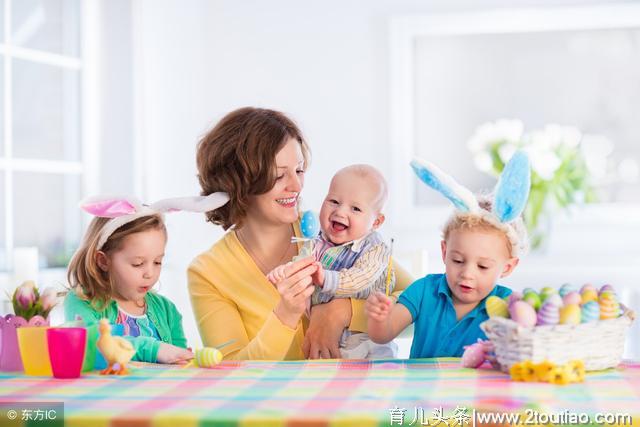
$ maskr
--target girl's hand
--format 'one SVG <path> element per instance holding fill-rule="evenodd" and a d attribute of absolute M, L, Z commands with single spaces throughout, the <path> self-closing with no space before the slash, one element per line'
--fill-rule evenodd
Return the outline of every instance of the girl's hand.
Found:
<path fill-rule="evenodd" d="M 305 358 L 314 359 L 340 358 L 339 342 L 344 329 L 349 326 L 352 316 L 351 301 L 346 298 L 336 298 L 329 302 L 313 306 L 311 310 L 310 322 L 303 341 L 303 351 Z"/>
<path fill-rule="evenodd" d="M 324 283 L 325 276 L 324 272 L 324 268 L 320 262 L 316 262 L 317 270 L 312 276 L 312 278 L 313 284 L 318 285 L 316 286 L 322 287 Z"/>
<path fill-rule="evenodd" d="M 304 312 L 308 304 L 309 299 L 314 290 L 311 276 L 316 272 L 317 268 L 313 257 L 307 257 L 294 262 L 284 268 L 284 274 L 285 278 L 276 284 L 276 288 L 280 294 L 281 298 L 274 310 L 274 312 L 281 322 L 291 328 L 295 329 L 301 316 Z"/>
<path fill-rule="evenodd" d="M 378 322 L 384 322 L 388 318 L 391 311 L 392 303 L 392 299 L 381 292 L 375 292 L 368 297 L 365 304 L 365 312 L 370 320 Z"/>
<path fill-rule="evenodd" d="M 185 364 L 192 359 L 193 359 L 194 355 L 189 349 L 186 349 L 162 342 L 159 347 L 156 359 L 158 363 L 171 364 Z"/>

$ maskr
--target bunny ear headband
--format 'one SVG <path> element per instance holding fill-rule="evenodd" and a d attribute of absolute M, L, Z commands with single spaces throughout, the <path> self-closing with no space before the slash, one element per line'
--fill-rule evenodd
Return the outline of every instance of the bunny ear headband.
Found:
<path fill-rule="evenodd" d="M 143 204 L 134 198 L 126 197 L 109 197 L 101 196 L 84 199 L 80 204 L 81 209 L 97 217 L 111 218 L 101 230 L 97 248 L 99 251 L 106 242 L 109 236 L 122 226 L 139 218 L 168 212 L 183 211 L 198 212 L 202 213 L 214 210 L 226 204 L 229 200 L 228 194 L 223 192 L 217 192 L 206 196 L 189 197 L 164 199 L 149 205 Z"/>
<path fill-rule="evenodd" d="M 506 165 L 495 188 L 491 213 L 487 212 L 481 208 L 476 197 L 470 190 L 456 182 L 453 178 L 431 163 L 420 159 L 414 159 L 410 164 L 417 175 L 423 182 L 443 195 L 452 202 L 458 211 L 482 216 L 500 229 L 505 231 L 512 244 L 512 248 L 516 253 L 526 248 L 525 238 L 520 237 L 515 223 L 524 209 L 529 195 L 531 175 L 528 155 L 521 151 L 517 151 Z"/>

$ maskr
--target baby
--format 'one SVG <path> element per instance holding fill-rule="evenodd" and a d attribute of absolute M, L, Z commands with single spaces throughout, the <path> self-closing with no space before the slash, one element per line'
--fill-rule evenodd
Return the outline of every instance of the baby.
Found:
<path fill-rule="evenodd" d="M 382 212 L 388 193 L 386 181 L 378 170 L 368 165 L 358 164 L 343 168 L 334 175 L 320 211 L 320 221 L 321 233 L 314 241 L 313 254 L 318 262 L 318 270 L 312 278 L 317 288 L 311 299 L 311 305 L 326 303 L 335 297 L 365 299 L 374 292 L 392 292 L 395 282 L 395 274 L 388 272 L 390 253 L 390 249 L 376 230 L 383 224 L 385 217 Z M 382 345 L 373 343 L 365 333 L 355 333 L 345 330 L 340 343 L 342 357 L 347 359 L 394 357 L 397 348 L 394 342 Z M 274 285 L 284 278 L 284 266 L 279 266 L 266 276 Z"/>
<path fill-rule="evenodd" d="M 495 192 L 495 198 L 481 197 L 477 198 L 469 191 L 431 164 L 414 162 L 413 167 L 424 182 L 450 199 L 457 208 L 445 225 L 441 244 L 442 258 L 445 265 L 445 274 L 430 274 L 416 281 L 405 290 L 395 305 L 382 293 L 373 294 L 367 299 L 368 331 L 374 342 L 384 343 L 394 338 L 410 324 L 414 322 L 414 335 L 410 353 L 410 358 L 461 357 L 464 347 L 475 343 L 480 338 L 487 339 L 479 325 L 489 318 L 485 308 L 486 297 L 494 295 L 503 298 L 510 294 L 511 290 L 495 283 L 500 279 L 509 276 L 518 264 L 520 256 L 526 251 L 527 245 L 526 231 L 520 215 L 526 203 L 530 184 L 529 159 L 522 153 L 517 153 L 505 168 Z M 485 346 L 484 351 L 489 353 L 491 346 Z"/>

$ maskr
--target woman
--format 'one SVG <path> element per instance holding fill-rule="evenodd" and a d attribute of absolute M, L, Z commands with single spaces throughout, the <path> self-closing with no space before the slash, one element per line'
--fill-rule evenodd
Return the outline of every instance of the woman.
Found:
<path fill-rule="evenodd" d="M 297 255 L 299 246 L 291 243 L 291 237 L 300 235 L 297 201 L 304 184 L 304 174 L 309 161 L 309 149 L 298 127 L 283 114 L 272 110 L 247 107 L 229 113 L 199 142 L 197 150 L 197 166 L 203 196 L 218 191 L 228 192 L 230 200 L 225 206 L 207 213 L 207 220 L 230 231 L 208 250 L 194 259 L 188 270 L 189 291 L 196 320 L 204 345 L 213 347 L 230 342 L 221 349 L 226 359 L 253 360 L 286 360 L 308 358 L 340 358 L 338 342 L 344 328 L 366 332 L 366 320 L 363 300 L 335 299 L 329 303 L 313 307 L 309 324 L 303 316 L 307 300 L 313 292 L 311 276 L 316 270 L 313 257 L 309 257 L 293 263 L 286 272 L 286 278 L 275 287 L 264 276 L 275 267 Z M 396 292 L 405 288 L 412 280 L 405 272 L 396 270 L 397 279 Z"/>

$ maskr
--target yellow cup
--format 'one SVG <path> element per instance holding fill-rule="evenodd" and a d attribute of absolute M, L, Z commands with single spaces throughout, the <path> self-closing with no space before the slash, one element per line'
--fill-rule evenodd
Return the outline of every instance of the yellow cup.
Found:
<path fill-rule="evenodd" d="M 18 343 L 23 365 L 24 371 L 26 375 L 37 376 L 52 376 L 52 370 L 50 362 L 49 355 L 46 330 L 49 328 L 46 326 L 24 326 L 17 328 Z"/>

